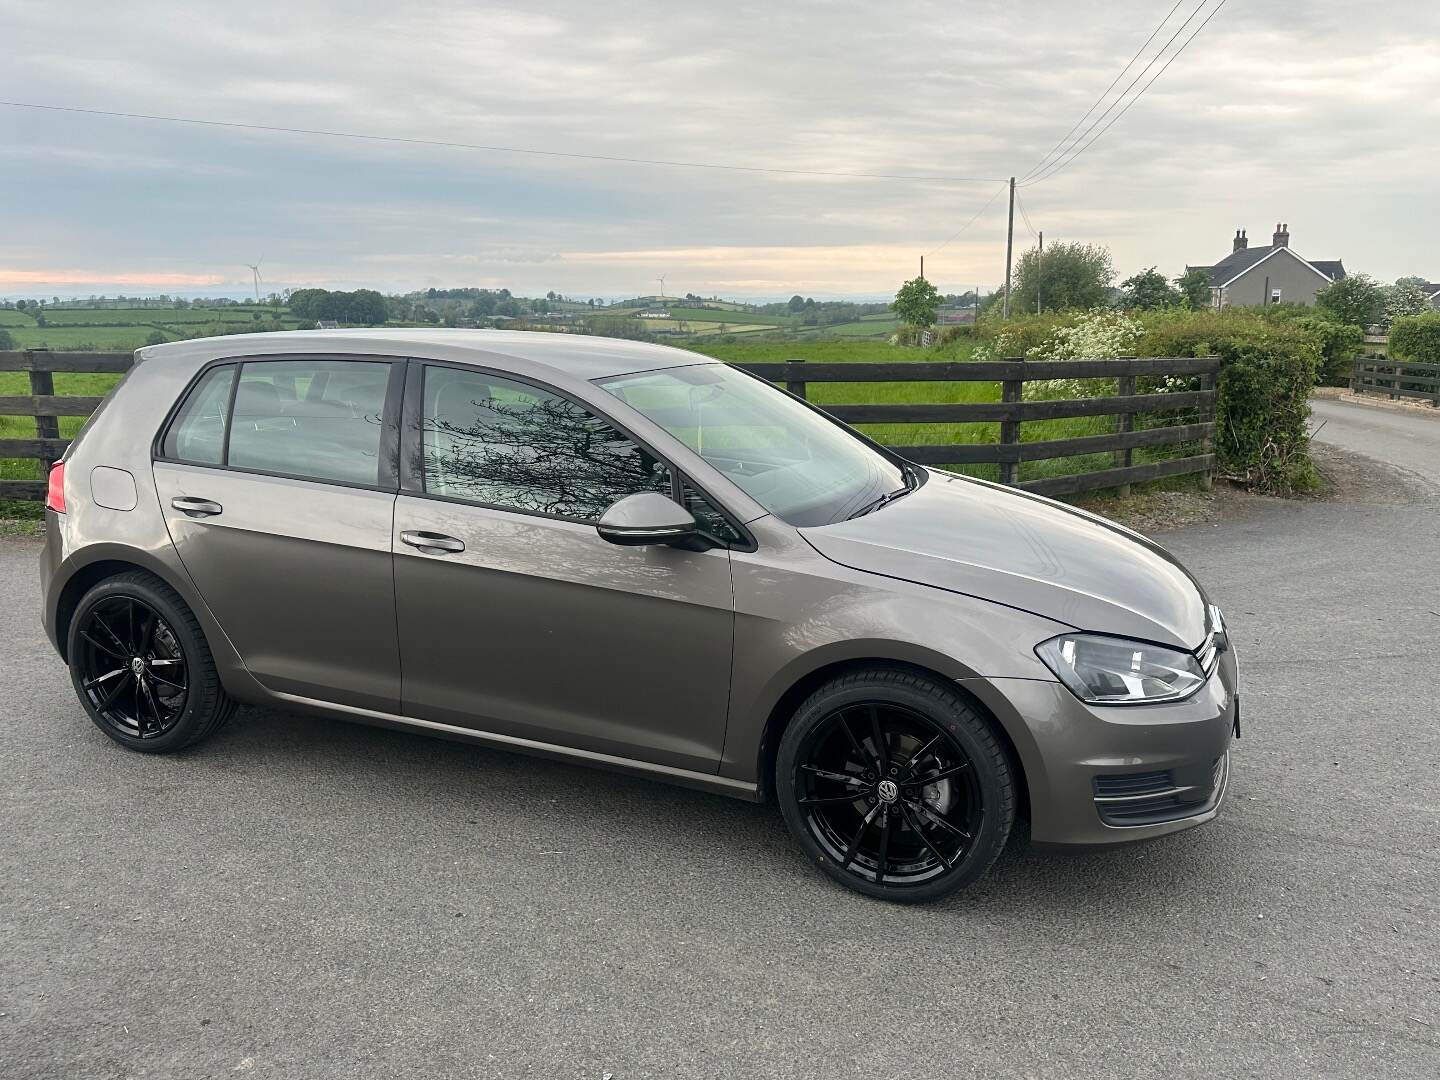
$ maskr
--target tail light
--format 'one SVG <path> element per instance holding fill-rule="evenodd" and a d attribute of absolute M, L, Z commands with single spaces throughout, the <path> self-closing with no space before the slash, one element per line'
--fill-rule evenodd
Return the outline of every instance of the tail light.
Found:
<path fill-rule="evenodd" d="M 64 486 L 65 462 L 57 462 L 51 466 L 48 476 L 46 503 L 46 508 L 61 513 L 66 513 Z"/>

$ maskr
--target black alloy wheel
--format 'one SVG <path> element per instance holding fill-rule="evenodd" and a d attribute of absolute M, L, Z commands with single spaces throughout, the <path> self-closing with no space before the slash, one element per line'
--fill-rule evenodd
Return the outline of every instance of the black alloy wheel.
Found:
<path fill-rule="evenodd" d="M 123 735 L 135 739 L 158 738 L 172 730 L 183 712 L 189 690 L 188 662 L 173 629 L 155 609 L 137 597 L 121 593 L 106 597 L 86 610 L 76 630 L 79 646 L 74 662 L 80 690 L 93 717 Z"/>
<path fill-rule="evenodd" d="M 145 572 L 133 571 L 99 582 L 80 600 L 68 626 L 66 652 L 76 693 L 89 716 L 104 733 L 128 748 L 155 753 L 181 749 L 213 734 L 233 713 L 235 706 L 224 690 L 201 627 L 180 596 L 164 582 Z"/>
<path fill-rule="evenodd" d="M 783 740 L 777 770 L 777 787 L 788 826 L 826 873 L 855 890 L 886 899 L 924 901 L 951 893 L 981 876 L 999 854 L 1014 818 L 1014 788 L 1008 760 L 986 718 L 955 690 L 910 672 L 883 670 L 844 677 L 818 691 L 801 708 Z"/>

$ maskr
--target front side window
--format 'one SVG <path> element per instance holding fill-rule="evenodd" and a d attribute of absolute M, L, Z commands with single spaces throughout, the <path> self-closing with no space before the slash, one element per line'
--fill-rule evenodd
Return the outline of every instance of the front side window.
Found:
<path fill-rule="evenodd" d="M 670 495 L 670 470 L 642 447 L 573 400 L 484 372 L 428 366 L 424 373 L 421 427 L 425 492 L 502 508 L 595 522 L 612 503 L 627 495 L 648 490 Z"/>
<path fill-rule="evenodd" d="M 597 380 L 597 384 L 650 419 L 711 464 L 768 511 L 794 526 L 825 525 L 845 518 L 873 504 L 878 497 L 904 488 L 907 479 L 900 467 L 850 432 L 773 387 L 724 364 L 707 363 Z"/>
<path fill-rule="evenodd" d="M 242 364 L 234 398 L 227 462 L 232 467 L 320 480 L 377 486 L 384 412 L 390 365 L 384 362 L 318 359 L 246 362 Z"/>

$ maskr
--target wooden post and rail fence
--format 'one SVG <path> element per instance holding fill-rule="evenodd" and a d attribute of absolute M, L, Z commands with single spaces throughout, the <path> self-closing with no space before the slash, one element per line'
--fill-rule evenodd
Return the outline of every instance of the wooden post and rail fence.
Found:
<path fill-rule="evenodd" d="M 792 393 L 806 398 L 809 385 L 819 383 L 999 382 L 1000 402 L 915 404 L 822 404 L 824 411 L 849 424 L 952 424 L 999 422 L 998 443 L 893 444 L 890 448 L 915 463 L 930 465 L 997 464 L 1000 483 L 1047 495 L 1061 495 L 1106 488 L 1119 488 L 1165 477 L 1199 473 L 1208 487 L 1216 462 L 1213 448 L 1219 357 L 1196 358 L 1139 358 L 1060 361 L 1025 361 L 830 363 L 826 362 L 742 363 L 738 367 L 784 386 Z M 1091 415 L 1116 417 L 1115 432 L 1067 438 L 1021 441 L 1022 423 Z M 1118 392 L 1112 396 L 1024 401 L 1023 384 L 1038 380 L 1115 378 Z M 1025 481 L 1017 479 L 1021 462 L 1103 453 L 1116 455 L 1113 468 Z M 1198 377 L 1200 388 L 1192 391 L 1136 394 L 1136 377 Z M 1132 461 L 1135 449 L 1199 442 L 1198 454 L 1137 465 Z M 1196 411 L 1196 422 L 1135 429 L 1135 417 L 1142 413 Z"/>
<path fill-rule="evenodd" d="M 1196 473 L 1207 488 L 1216 463 L 1214 451 L 1217 357 L 1046 361 L 908 362 L 840 363 L 796 361 L 737 365 L 804 398 L 811 383 L 999 382 L 1002 396 L 999 402 L 914 404 L 825 404 L 823 409 L 845 423 L 863 425 L 953 424 L 999 422 L 998 443 L 896 444 L 891 448 L 914 463 L 930 465 L 996 464 L 1000 482 L 1045 495 L 1063 495 L 1108 488 L 1127 490 L 1131 484 Z M 134 363 L 131 352 L 55 352 L 35 350 L 0 352 L 0 372 L 28 373 L 30 394 L 0 397 L 0 416 L 34 417 L 35 437 L 0 438 L 0 459 L 35 459 L 39 464 L 36 480 L 0 480 L 0 497 L 43 499 L 45 473 L 69 442 L 59 434 L 59 417 L 91 415 L 103 399 L 55 394 L 53 379 L 55 373 L 123 373 Z M 1025 401 L 1024 383 L 1037 380 L 1115 378 L 1118 392 L 1110 396 Z M 1058 439 L 1021 440 L 1023 423 L 1092 415 L 1114 417 L 1114 432 Z M 1019 466 L 1024 462 L 1099 453 L 1113 453 L 1113 467 L 1019 482 Z M 1141 376 L 1198 378 L 1200 389 L 1179 392 L 1136 394 L 1136 378 Z M 1199 453 L 1135 465 L 1135 449 L 1197 442 Z M 1195 412 L 1196 421 L 1137 429 L 1134 417 L 1145 412 Z"/>
<path fill-rule="evenodd" d="M 1382 394 L 1393 400 L 1404 398 L 1428 400 L 1433 407 L 1440 408 L 1440 364 L 1434 363 L 1397 361 L 1386 358 L 1373 356 L 1356 358 L 1351 381 L 1352 394 Z"/>

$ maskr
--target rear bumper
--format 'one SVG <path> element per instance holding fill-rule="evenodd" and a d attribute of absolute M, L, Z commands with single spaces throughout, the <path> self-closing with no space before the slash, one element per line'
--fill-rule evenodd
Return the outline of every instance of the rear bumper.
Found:
<path fill-rule="evenodd" d="M 56 511 L 46 509 L 46 538 L 39 555 L 39 574 L 42 603 L 41 621 L 47 637 L 56 651 L 63 654 L 63 646 L 57 636 L 57 603 L 53 591 L 56 585 L 57 574 L 64 555 L 63 519 Z"/>
<path fill-rule="evenodd" d="M 1216 672 L 1200 691 L 1184 702 L 1138 707 L 1096 707 L 1083 704 L 1059 683 L 1036 680 L 992 680 L 988 686 L 1003 700 L 990 703 L 1004 721 L 1003 711 L 1010 712 L 1010 729 L 1025 770 L 1029 794 L 1032 842 L 1048 846 L 1108 845 L 1163 836 L 1211 821 L 1220 811 L 1230 782 L 1230 747 L 1236 723 L 1238 676 L 1233 651 L 1222 653 Z"/>

